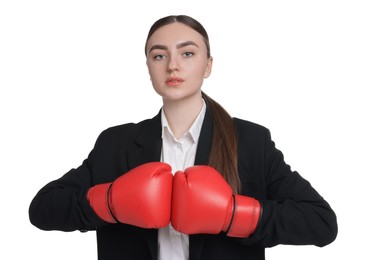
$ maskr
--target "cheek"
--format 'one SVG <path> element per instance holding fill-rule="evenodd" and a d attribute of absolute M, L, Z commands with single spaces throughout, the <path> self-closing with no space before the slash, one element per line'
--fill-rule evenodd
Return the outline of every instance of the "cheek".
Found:
<path fill-rule="evenodd" d="M 197 65 L 199 66 L 193 66 L 191 72 L 191 74 L 195 76 L 198 79 L 202 79 L 206 77 L 207 68 L 206 64 L 202 63 L 201 63 L 199 64 Z"/>
<path fill-rule="evenodd" d="M 151 82 L 153 87 L 156 88 L 158 85 L 158 81 L 156 76 L 154 75 L 156 74 L 151 74 L 150 77 Z"/>
<path fill-rule="evenodd" d="M 157 71 L 157 69 L 153 66 L 148 65 L 147 68 L 148 66 L 148 71 L 150 78 L 152 82 L 155 81 L 158 74 Z"/>
<path fill-rule="evenodd" d="M 162 78 L 161 74 L 154 68 L 149 68 L 149 72 L 151 83 L 153 87 L 157 92 L 161 86 Z"/>
<path fill-rule="evenodd" d="M 147 61 L 146 65 L 147 65 L 149 75 L 152 77 L 153 73 L 153 68 Z"/>

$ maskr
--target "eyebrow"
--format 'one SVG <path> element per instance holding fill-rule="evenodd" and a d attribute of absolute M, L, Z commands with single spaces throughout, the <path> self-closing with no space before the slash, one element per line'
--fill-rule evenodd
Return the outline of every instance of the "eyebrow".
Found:
<path fill-rule="evenodd" d="M 181 43 L 180 43 L 176 45 L 177 50 L 178 49 L 188 46 L 196 46 L 198 49 L 199 47 L 195 42 L 191 41 L 186 41 Z M 154 50 L 156 49 L 163 50 L 168 50 L 168 47 L 164 45 L 159 44 L 155 44 L 157 45 L 154 45 L 150 48 L 149 53 Z"/>

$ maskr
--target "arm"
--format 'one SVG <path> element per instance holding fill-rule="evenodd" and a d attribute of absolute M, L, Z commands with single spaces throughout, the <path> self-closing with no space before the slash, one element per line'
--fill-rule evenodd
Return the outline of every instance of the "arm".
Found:
<path fill-rule="evenodd" d="M 111 182 L 126 170 L 117 163 L 123 152 L 117 149 L 125 146 L 123 141 L 117 138 L 128 135 L 130 130 L 123 132 L 117 129 L 110 128 L 101 133 L 96 142 L 93 149 L 88 156 L 78 168 L 72 169 L 60 178 L 49 183 L 42 188 L 33 199 L 29 208 L 29 215 L 31 223 L 37 227 L 44 230 L 60 230 L 64 231 L 85 230 L 92 230 L 107 224 L 95 212 L 90 205 L 87 197 L 87 193 L 90 188 L 95 185 L 101 183 Z M 128 129 L 127 126 L 122 129 Z"/>
<path fill-rule="evenodd" d="M 323 246 L 332 242 L 337 237 L 337 223 L 335 214 L 329 205 L 310 184 L 296 172 L 291 171 L 290 167 L 284 161 L 283 154 L 275 148 L 275 145 L 268 130 L 267 130 L 264 138 L 265 150 L 264 154 L 265 158 L 264 167 L 267 194 L 266 198 L 262 200 L 263 210 L 261 219 L 258 227 L 253 237 L 242 241 L 244 244 L 257 243 L 269 247 L 279 244 L 306 245 L 312 245 Z"/>
<path fill-rule="evenodd" d="M 90 163 L 93 159 L 93 155 L 94 151 L 92 151 L 89 156 L 80 167 L 71 170 L 60 178 L 47 184 L 36 194 L 31 203 L 29 209 L 29 217 L 32 224 L 41 229 L 46 230 L 60 230 L 64 231 L 85 230 L 91 230 L 106 223 L 98 217 L 90 206 L 86 196 L 86 194 L 91 185 L 91 170 Z"/>

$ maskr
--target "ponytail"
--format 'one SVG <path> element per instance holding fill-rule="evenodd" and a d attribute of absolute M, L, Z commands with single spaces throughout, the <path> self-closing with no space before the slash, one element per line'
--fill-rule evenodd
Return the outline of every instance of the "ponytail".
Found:
<path fill-rule="evenodd" d="M 223 107 L 203 92 L 202 91 L 202 96 L 211 112 L 213 123 L 213 130 L 211 150 L 210 151 L 208 164 L 219 172 L 221 173 L 233 190 L 234 194 L 239 194 L 241 190 L 241 182 L 238 174 L 237 159 L 237 130 L 231 117 Z"/>

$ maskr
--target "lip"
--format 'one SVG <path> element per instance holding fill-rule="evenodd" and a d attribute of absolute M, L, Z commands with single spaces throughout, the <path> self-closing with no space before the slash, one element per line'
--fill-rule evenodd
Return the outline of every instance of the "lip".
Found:
<path fill-rule="evenodd" d="M 184 79 L 177 77 L 169 77 L 166 81 L 165 83 L 169 86 L 177 86 L 181 85 L 184 81 Z"/>

